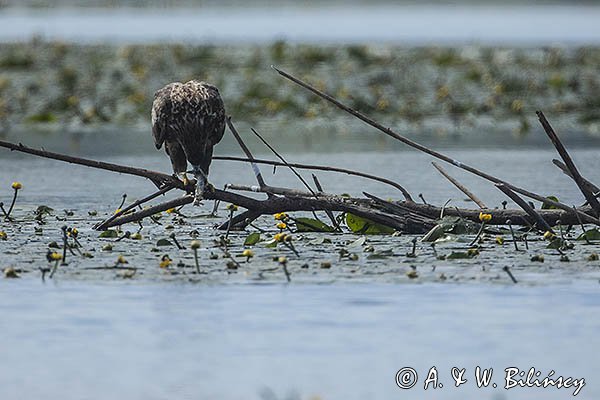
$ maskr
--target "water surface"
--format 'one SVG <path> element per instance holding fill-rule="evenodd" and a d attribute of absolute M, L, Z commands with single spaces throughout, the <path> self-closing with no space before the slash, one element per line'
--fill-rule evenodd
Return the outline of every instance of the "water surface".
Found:
<path fill-rule="evenodd" d="M 259 399 L 281 398 L 362 399 L 405 398 L 446 399 L 565 399 L 573 397 L 568 389 L 476 389 L 473 381 L 454 389 L 449 373 L 452 366 L 467 368 L 469 380 L 476 366 L 495 368 L 495 382 L 502 386 L 501 370 L 514 366 L 526 370 L 533 366 L 547 375 L 552 368 L 560 375 L 586 378 L 587 384 L 577 398 L 592 399 L 600 396 L 600 386 L 594 374 L 600 367 L 595 350 L 599 347 L 597 315 L 600 307 L 597 284 L 541 287 L 500 287 L 461 285 L 231 285 L 223 286 L 60 283 L 44 285 L 36 281 L 0 281 L 0 310 L 2 317 L 0 333 L 0 393 L 7 399 L 28 398 L 98 399 L 115 398 L 146 399 Z M 416 368 L 422 381 L 410 391 L 401 391 L 394 383 L 395 372 L 406 365 Z M 437 366 L 444 388 L 423 392 L 421 384 L 430 367 Z"/>
<path fill-rule="evenodd" d="M 0 10 L 0 40 L 27 40 L 33 35 L 56 40 L 94 42 L 115 41 L 119 42 L 198 41 L 217 43 L 259 43 L 282 39 L 299 42 L 388 42 L 418 44 L 450 44 L 467 43 L 540 45 L 545 44 L 597 44 L 600 40 L 600 30 L 596 27 L 600 15 L 600 7 L 594 6 L 548 5 L 544 6 L 496 5 L 384 5 L 317 6 L 253 7 L 216 7 L 189 9 L 44 9 L 40 10 L 8 9 Z"/>

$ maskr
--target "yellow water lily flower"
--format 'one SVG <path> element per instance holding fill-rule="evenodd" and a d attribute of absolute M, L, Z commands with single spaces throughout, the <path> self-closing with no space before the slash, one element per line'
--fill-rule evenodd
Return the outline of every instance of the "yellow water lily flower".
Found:
<path fill-rule="evenodd" d="M 278 229 L 283 230 L 287 228 L 287 224 L 284 222 L 280 222 L 276 225 Z"/>
<path fill-rule="evenodd" d="M 165 211 L 167 214 L 171 214 L 176 212 L 176 208 L 170 208 Z"/>
<path fill-rule="evenodd" d="M 238 210 L 238 206 L 234 204 L 228 204 L 226 208 L 228 210 L 234 212 Z"/>
<path fill-rule="evenodd" d="M 489 222 L 492 218 L 492 214 L 480 212 L 479 216 L 479 220 L 482 222 Z"/>
<path fill-rule="evenodd" d="M 196 250 L 200 248 L 201 246 L 201 242 L 198 240 L 192 240 L 190 245 L 191 249 Z"/>
<path fill-rule="evenodd" d="M 119 255 L 117 259 L 117 264 L 127 264 L 128 262 L 125 258 L 124 256 L 120 255 Z"/>
<path fill-rule="evenodd" d="M 287 214 L 283 212 L 281 212 L 273 215 L 274 219 L 277 220 L 281 221 L 285 221 L 289 218 Z"/>
<path fill-rule="evenodd" d="M 247 258 L 248 259 L 252 258 L 254 256 L 254 252 L 253 251 L 249 249 L 245 249 L 242 253 L 242 256 Z"/>
<path fill-rule="evenodd" d="M 48 257 L 50 260 L 57 261 L 62 260 L 62 255 L 56 252 L 53 252 L 49 253 Z"/>
<path fill-rule="evenodd" d="M 277 233 L 279 234 L 275 234 L 273 238 L 276 242 L 280 242 L 284 241 L 287 235 L 284 233 Z"/>
<path fill-rule="evenodd" d="M 553 240 L 556 235 L 553 233 L 549 231 L 546 231 L 543 236 L 544 240 Z"/>
<path fill-rule="evenodd" d="M 170 266 L 172 262 L 168 255 L 164 255 L 161 259 L 160 265 L 159 263 L 160 268 L 166 268 Z"/>
<path fill-rule="evenodd" d="M 279 256 L 281 257 L 278 257 L 278 262 L 281 264 L 286 264 L 287 262 L 287 257 L 283 256 Z"/>
<path fill-rule="evenodd" d="M 4 231 L 0 231 L 0 240 L 7 240 L 7 236 L 8 237 L 6 232 Z"/>
<path fill-rule="evenodd" d="M 23 186 L 22 183 L 15 181 L 14 183 L 13 181 L 11 187 L 16 190 L 22 189 Z"/>

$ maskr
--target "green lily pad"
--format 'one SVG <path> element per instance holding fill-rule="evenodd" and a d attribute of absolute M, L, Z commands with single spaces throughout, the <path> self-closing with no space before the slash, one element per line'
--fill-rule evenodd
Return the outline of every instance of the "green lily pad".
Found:
<path fill-rule="evenodd" d="M 108 229 L 100 234 L 99 237 L 100 238 L 114 238 L 118 237 L 118 234 L 116 230 Z"/>
<path fill-rule="evenodd" d="M 355 233 L 368 234 L 391 234 L 396 230 L 392 228 L 355 215 L 347 212 L 346 217 L 346 223 L 349 228 Z"/>
<path fill-rule="evenodd" d="M 172 246 L 172 242 L 167 239 L 162 238 L 157 241 L 156 245 L 160 247 L 161 246 Z"/>
<path fill-rule="evenodd" d="M 296 224 L 296 232 L 333 232 L 334 228 L 318 220 L 310 218 L 300 217 L 302 218 L 295 218 L 293 219 Z"/>
<path fill-rule="evenodd" d="M 259 242 L 261 238 L 260 235 L 261 234 L 257 232 L 253 232 L 247 236 L 244 242 L 244 245 L 247 246 L 251 246 Z"/>
<path fill-rule="evenodd" d="M 543 203 L 541 207 L 541 209 L 545 209 L 543 210 L 550 209 L 556 209 L 558 208 L 548 203 Z M 559 201 L 557 197 L 555 196 L 546 196 L 547 199 L 557 202 Z"/>
<path fill-rule="evenodd" d="M 593 228 L 593 229 L 588 230 L 584 233 L 578 236 L 576 240 L 590 240 L 588 241 L 596 240 L 600 240 L 600 232 L 597 228 Z"/>
<path fill-rule="evenodd" d="M 473 258 L 479 254 L 479 253 L 480 252 L 471 250 L 466 252 L 460 251 L 453 251 L 448 255 L 446 256 L 446 260 L 461 259 L 469 259 Z"/>

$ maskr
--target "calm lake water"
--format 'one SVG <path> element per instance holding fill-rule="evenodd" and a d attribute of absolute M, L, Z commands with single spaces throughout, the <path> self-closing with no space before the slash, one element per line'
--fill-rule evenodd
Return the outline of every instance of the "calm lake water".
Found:
<path fill-rule="evenodd" d="M 0 392 L 4 399 L 62 398 L 67 399 L 98 399 L 117 398 L 140 399 L 374 399 L 407 398 L 444 399 L 572 399 L 573 389 L 537 388 L 504 389 L 504 368 L 515 367 L 526 370 L 534 366 L 545 377 L 552 370 L 565 377 L 585 378 L 587 384 L 576 398 L 591 399 L 600 397 L 600 387 L 596 373 L 600 367 L 596 352 L 600 345 L 598 313 L 600 306 L 598 284 L 538 287 L 450 285 L 227 285 L 223 286 L 60 283 L 15 280 L 0 280 L 0 353 Z M 419 375 L 419 384 L 409 391 L 398 389 L 394 376 L 400 368 L 412 366 Z M 499 388 L 477 389 L 473 376 L 475 367 L 494 368 L 493 381 Z M 423 390 L 424 377 L 432 366 L 437 367 L 443 388 Z M 466 368 L 467 383 L 456 389 L 449 375 L 452 367 Z"/>
<path fill-rule="evenodd" d="M 598 348 L 600 298 L 598 280 L 564 280 L 512 286 L 484 284 L 383 284 L 379 283 L 287 284 L 230 283 L 204 284 L 97 281 L 73 281 L 61 277 L 44 283 L 30 276 L 19 280 L 0 279 L 0 394 L 3 399 L 59 398 L 68 399 L 126 398 L 131 399 L 369 399 L 400 398 L 457 399 L 565 399 L 572 397 L 573 389 L 537 388 L 502 390 L 505 367 L 537 368 L 542 378 L 554 370 L 557 376 L 585 378 L 586 384 L 577 398 L 594 399 L 600 395 Z M 13 179 L 25 184 L 19 204 L 32 207 L 41 203 L 82 213 L 92 208 L 104 212 L 115 208 L 124 192 L 135 198 L 152 191 L 151 184 L 143 180 L 56 162 L 1 152 L 0 186 L 7 189 Z M 429 201 L 440 204 L 453 197 L 453 204 L 464 205 L 463 197 L 430 167 L 431 158 L 412 151 L 329 154 L 289 154 L 288 160 L 350 167 L 396 179 L 415 195 L 422 192 Z M 452 156 L 537 192 L 557 194 L 564 202 L 577 204 L 583 201 L 571 182 L 550 164 L 553 150 L 482 150 L 447 150 Z M 319 174 L 327 191 L 357 194 L 365 189 L 383 197 L 399 197 L 393 189 L 344 177 Z M 217 187 L 229 182 L 253 184 L 252 175 L 246 166 L 214 162 L 211 179 Z M 131 156 L 95 156 L 99 159 L 165 171 L 170 167 L 162 153 Z M 584 176 L 599 181 L 600 162 L 595 149 L 574 149 L 572 153 Z M 454 174 L 491 206 L 497 206 L 503 198 L 490 184 L 452 170 Z M 419 373 L 419 384 L 407 392 L 394 384 L 397 370 L 411 366 Z M 494 369 L 493 381 L 499 388 L 476 389 L 473 373 L 476 366 Z M 443 389 L 423 391 L 423 381 L 430 367 L 437 367 Z M 266 174 L 267 183 L 285 186 L 295 185 L 291 175 L 279 168 L 276 175 Z M 451 367 L 466 368 L 467 384 L 455 389 L 450 378 Z"/>
<path fill-rule="evenodd" d="M 551 5 L 531 6 L 494 4 L 430 5 L 411 4 L 343 5 L 332 6 L 287 4 L 283 6 L 222 7 L 218 6 L 189 9 L 135 9 L 131 8 L 101 9 L 0 9 L 0 41 L 30 39 L 34 34 L 49 39 L 76 41 L 154 42 L 159 41 L 204 41 L 215 43 L 269 42 L 280 39 L 305 42 L 389 42 L 413 44 L 454 44 L 465 43 L 527 45 L 570 44 L 596 44 L 600 42 L 600 29 L 596 26 L 600 16 L 600 7 L 593 5 Z"/>

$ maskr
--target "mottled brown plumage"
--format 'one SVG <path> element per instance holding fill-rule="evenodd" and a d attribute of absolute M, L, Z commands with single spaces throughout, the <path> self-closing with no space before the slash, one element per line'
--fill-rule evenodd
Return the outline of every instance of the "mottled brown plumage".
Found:
<path fill-rule="evenodd" d="M 170 157 L 174 172 L 178 174 L 184 174 L 187 168 L 187 161 L 191 164 L 193 172 L 198 182 L 197 195 L 201 195 L 206 183 L 213 152 L 213 146 L 219 142 L 224 134 L 225 122 L 225 111 L 223 103 L 217 88 L 205 82 L 193 80 L 186 83 L 175 82 L 167 85 L 155 93 L 152 109 L 152 130 L 157 150 L 164 144 L 166 152 Z"/>

